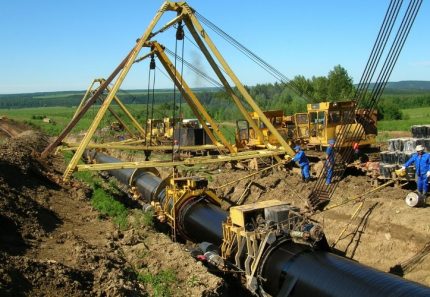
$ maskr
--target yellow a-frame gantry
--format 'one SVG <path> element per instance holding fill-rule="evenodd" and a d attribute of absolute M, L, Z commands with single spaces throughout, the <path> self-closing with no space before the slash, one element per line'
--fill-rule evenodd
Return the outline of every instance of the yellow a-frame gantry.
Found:
<path fill-rule="evenodd" d="M 72 120 L 56 140 L 45 149 L 41 156 L 46 157 L 54 148 L 58 146 L 89 108 L 106 89 L 108 92 L 86 134 L 77 147 L 74 155 L 67 167 L 63 177 L 64 180 L 68 180 L 73 172 L 77 169 L 78 162 L 89 145 L 92 137 L 113 100 L 118 101 L 116 95 L 133 64 L 155 54 L 158 58 L 202 125 L 204 129 L 215 145 L 227 148 L 231 155 L 229 159 L 233 160 L 236 156 L 239 159 L 245 158 L 236 152 L 236 148 L 229 143 L 220 131 L 218 126 L 213 120 L 195 95 L 166 56 L 163 47 L 155 41 L 152 41 L 153 37 L 180 22 L 184 22 L 186 26 L 227 92 L 244 117 L 257 134 L 262 134 L 255 122 L 251 119 L 249 112 L 241 101 L 236 95 L 223 74 L 216 61 L 220 64 L 224 71 L 233 82 L 245 101 L 259 116 L 261 120 L 282 146 L 271 154 L 279 161 L 278 154 L 285 154 L 294 155 L 293 151 L 255 102 L 232 70 L 194 14 L 194 10 L 185 2 L 174 2 L 166 1 L 162 5 L 141 37 L 131 51 L 106 80 L 102 81 L 98 89 L 94 92 L 88 92 Z M 169 10 L 177 13 L 176 17 L 167 23 L 159 31 L 153 32 L 162 15 Z M 152 51 L 141 58 L 136 58 L 143 47 L 149 47 Z M 133 165 L 128 164 L 127 168 L 138 168 L 143 165 L 137 162 Z M 248 158 L 254 158 L 262 155 L 258 153 L 254 156 L 248 153 Z M 268 149 L 274 149 L 268 142 L 264 143 Z M 206 124 L 207 121 L 212 126 L 213 134 Z M 108 85 L 117 77 L 111 89 Z M 120 164 L 116 164 L 114 168 L 122 168 Z M 144 132 L 142 127 L 139 132 Z M 221 143 L 215 138 L 214 133 Z"/>

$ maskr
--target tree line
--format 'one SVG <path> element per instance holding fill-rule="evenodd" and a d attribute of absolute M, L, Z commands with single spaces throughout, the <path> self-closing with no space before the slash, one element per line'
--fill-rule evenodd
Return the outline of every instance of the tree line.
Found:
<path fill-rule="evenodd" d="M 326 76 L 314 76 L 308 79 L 300 74 L 287 83 L 274 83 L 258 84 L 254 86 L 244 86 L 262 110 L 282 109 L 286 115 L 306 111 L 306 104 L 327 101 L 334 101 L 351 100 L 355 94 L 356 88 L 346 69 L 337 64 Z M 180 94 L 171 90 L 159 90 L 153 91 L 136 90 L 132 91 L 120 91 L 117 96 L 126 104 L 144 104 L 155 105 L 154 109 L 161 116 L 170 116 L 174 113 L 186 117 L 195 117 Z M 0 95 L 0 109 L 15 108 L 59 106 L 77 106 L 82 99 L 84 92 L 71 92 L 42 93 L 24 94 Z M 381 119 L 399 119 L 403 117 L 400 109 L 430 106 L 430 91 L 411 91 L 391 90 L 383 95 L 378 105 L 378 112 Z M 231 98 L 224 90 L 213 88 L 201 88 L 194 91 L 209 113 L 217 120 L 233 120 L 238 119 L 239 111 L 232 102 Z M 236 95 L 244 101 L 237 89 L 233 89 Z M 174 100 L 176 102 L 174 111 L 173 104 Z"/>

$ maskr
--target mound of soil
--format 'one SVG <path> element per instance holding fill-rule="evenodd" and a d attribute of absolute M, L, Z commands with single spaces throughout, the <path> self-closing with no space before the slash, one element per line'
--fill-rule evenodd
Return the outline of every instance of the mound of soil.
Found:
<path fill-rule="evenodd" d="M 89 202 L 90 190 L 77 181 L 61 186 L 52 181 L 61 179 L 60 173 L 64 168 L 64 161 L 58 156 L 41 162 L 35 156 L 46 147 L 48 139 L 39 132 L 27 131 L 5 141 L 0 148 L 0 296 L 151 296 L 151 287 L 139 279 L 140 269 L 144 266 L 148 274 L 156 274 L 160 271 L 171 269 L 177 274 L 173 296 L 217 296 L 224 288 L 223 280 L 207 272 L 206 268 L 191 258 L 184 246 L 174 243 L 165 235 L 160 234 L 148 228 L 140 229 L 132 228 L 120 233 L 113 224 L 94 210 Z"/>
<path fill-rule="evenodd" d="M 415 189 L 414 183 L 403 189 L 389 186 L 365 197 L 363 204 L 350 202 L 344 205 L 321 212 L 312 217 L 323 225 L 329 244 L 334 245 L 334 251 L 359 262 L 383 271 L 393 273 L 410 280 L 430 286 L 430 201 L 426 207 L 418 208 L 412 208 L 406 205 L 404 199 L 409 192 Z M 250 173 L 242 171 L 226 171 L 214 176 L 214 180 L 211 186 L 217 189 L 217 194 L 228 199 L 231 203 L 224 203 L 226 208 L 235 204 L 241 196 L 245 203 L 273 199 L 286 201 L 302 209 L 306 208 L 306 200 L 316 180 L 304 184 L 301 179 L 298 167 L 291 170 L 275 170 L 257 175 L 252 180 L 250 191 L 246 191 L 248 180 L 243 180 L 226 187 L 222 185 L 241 178 Z M 369 177 L 357 175 L 348 175 L 341 181 L 328 207 L 338 205 L 345 201 L 367 192 L 372 189 Z M 350 219 L 357 210 L 358 214 L 354 220 Z M 342 236 L 338 238 L 343 230 L 345 230 Z"/>

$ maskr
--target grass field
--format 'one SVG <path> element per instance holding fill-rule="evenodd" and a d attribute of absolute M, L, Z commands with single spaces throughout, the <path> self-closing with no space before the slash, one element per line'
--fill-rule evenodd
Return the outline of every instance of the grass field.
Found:
<path fill-rule="evenodd" d="M 405 119 L 399 120 L 380 121 L 378 124 L 378 129 L 381 131 L 409 131 L 411 126 L 414 125 L 426 124 L 430 124 L 430 107 L 425 107 L 427 108 L 423 108 L 403 109 L 402 112 Z"/>
<path fill-rule="evenodd" d="M 46 107 L 44 108 L 5 109 L 0 109 L 0 116 L 5 115 L 9 118 L 28 123 L 29 125 L 40 128 L 52 136 L 58 135 L 71 119 L 75 111 L 75 108 L 69 107 Z M 404 119 L 398 120 L 382 121 L 378 122 L 378 128 L 382 137 L 384 131 L 410 131 L 411 125 L 424 124 L 430 124 L 430 107 L 425 108 L 403 109 Z M 74 131 L 75 132 L 86 130 L 95 116 L 97 112 L 98 107 L 94 107 L 89 110 L 84 118 L 80 120 Z M 134 116 L 139 119 L 143 119 L 146 112 L 146 106 L 142 104 L 129 104 L 127 106 Z M 222 130 L 230 141 L 234 141 L 234 134 L 235 126 L 234 122 L 225 122 L 220 125 Z M 109 113 L 101 123 L 102 127 L 106 126 L 115 119 Z M 41 120 L 43 116 L 50 118 L 54 123 L 46 123 Z M 143 127 L 144 125 L 144 120 L 141 120 Z M 115 108 L 116 112 L 119 109 Z"/>

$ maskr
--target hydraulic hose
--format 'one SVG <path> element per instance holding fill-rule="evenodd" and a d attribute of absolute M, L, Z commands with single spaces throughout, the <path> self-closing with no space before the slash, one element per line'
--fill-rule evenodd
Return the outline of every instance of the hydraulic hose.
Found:
<path fill-rule="evenodd" d="M 260 264 L 259 272 L 263 290 L 273 296 L 353 296 L 396 296 L 411 296 L 418 297 L 430 296 L 430 288 L 384 272 L 379 271 L 325 251 L 312 250 L 307 246 L 296 244 L 287 239 L 273 244 L 268 248 Z M 228 213 L 212 203 L 204 197 L 197 197 L 182 207 L 179 214 L 181 233 L 185 234 L 191 240 L 197 243 L 209 242 L 219 246 L 222 242 L 222 223 L 226 220 Z M 158 188 L 162 182 L 160 178 L 148 172 L 139 172 L 134 176 L 134 169 L 120 169 L 107 171 L 123 183 L 130 184 L 130 177 L 146 201 L 165 201 L 165 191 Z M 120 162 L 120 160 L 97 152 L 94 158 L 98 163 L 113 163 Z M 157 197 L 152 197 L 157 193 Z"/>

